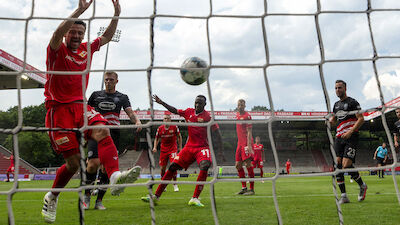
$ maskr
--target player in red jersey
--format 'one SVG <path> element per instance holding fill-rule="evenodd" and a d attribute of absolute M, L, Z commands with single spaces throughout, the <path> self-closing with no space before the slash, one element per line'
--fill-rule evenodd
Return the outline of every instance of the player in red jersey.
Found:
<path fill-rule="evenodd" d="M 71 14 L 69 18 L 74 20 L 64 20 L 55 30 L 47 48 L 47 81 L 45 85 L 45 92 L 47 113 L 46 118 L 46 127 L 51 128 L 60 128 L 65 130 L 49 130 L 49 136 L 53 149 L 58 153 L 62 153 L 66 163 L 57 170 L 56 177 L 51 188 L 63 188 L 77 171 L 79 169 L 81 156 L 80 154 L 78 133 L 64 129 L 79 128 L 84 125 L 84 117 L 88 120 L 88 125 L 104 125 L 108 122 L 102 116 L 91 107 L 87 106 L 87 113 L 84 115 L 84 106 L 83 102 L 84 98 L 82 79 L 85 76 L 87 82 L 90 74 L 84 70 L 90 69 L 91 55 L 111 40 L 115 32 L 118 22 L 118 18 L 112 20 L 102 36 L 98 37 L 91 43 L 81 43 L 85 36 L 86 24 L 82 21 L 76 19 L 87 10 L 93 1 L 79 0 L 78 8 Z M 116 148 L 110 135 L 109 129 L 105 128 L 97 128 L 85 131 L 85 137 L 95 139 L 98 144 L 99 159 L 104 166 L 112 184 L 129 183 L 135 181 L 140 172 L 140 168 L 133 168 L 129 171 L 119 172 L 118 157 Z M 55 223 L 56 215 L 57 202 L 59 191 L 50 191 L 44 197 L 44 205 L 42 210 L 42 214 L 46 222 Z M 114 16 L 118 17 L 121 11 L 119 0 L 112 0 L 114 8 Z M 116 195 L 120 194 L 124 188 L 120 187 L 112 187 L 111 194 Z M 77 72 L 74 74 L 61 74 L 51 73 L 54 71 L 72 71 Z"/>
<path fill-rule="evenodd" d="M 172 163 L 178 152 L 178 146 L 180 152 L 182 148 L 182 137 L 178 127 L 175 125 L 161 125 L 157 130 L 156 136 L 154 140 L 154 146 L 152 152 L 155 153 L 157 152 L 157 147 L 159 142 L 161 142 L 160 157 L 159 164 L 161 168 L 161 177 L 163 177 L 165 173 L 168 162 L 169 161 Z M 169 114 L 165 114 L 163 121 L 166 122 L 171 122 L 171 117 Z M 177 184 L 174 184 L 174 190 L 175 192 L 179 191 Z M 173 175 L 173 180 L 177 181 L 176 180 L 177 172 Z M 178 145 L 177 144 L 178 140 Z"/>
<path fill-rule="evenodd" d="M 287 159 L 286 163 L 285 163 L 287 174 L 290 174 L 291 165 L 292 165 L 290 161 L 290 159 Z"/>
<path fill-rule="evenodd" d="M 238 140 L 235 159 L 236 160 L 235 165 L 237 169 L 240 178 L 245 178 L 245 172 L 243 168 L 243 164 L 246 166 L 248 173 L 249 178 L 254 178 L 254 170 L 251 163 L 253 154 L 254 154 L 252 147 L 253 140 L 252 135 L 252 125 L 244 123 L 238 123 L 236 126 Z M 236 115 L 237 120 L 241 121 L 244 120 L 251 120 L 251 117 L 249 113 L 245 111 L 246 104 L 244 99 L 239 99 L 237 105 L 237 109 L 238 111 Z M 254 181 L 251 181 L 249 191 L 247 188 L 246 182 L 242 182 L 242 190 L 236 194 L 243 195 L 255 195 L 254 188 Z"/>
<path fill-rule="evenodd" d="M 186 169 L 195 161 L 198 163 L 200 170 L 197 181 L 206 181 L 208 170 L 211 165 L 212 158 L 210 153 L 207 135 L 207 126 L 188 126 L 188 138 L 187 142 L 183 148 L 175 158 L 162 178 L 162 180 L 171 180 L 174 174 L 177 170 Z M 181 116 L 185 118 L 186 122 L 191 123 L 206 123 L 211 120 L 211 116 L 204 108 L 206 104 L 206 97 L 202 95 L 197 96 L 195 100 L 194 108 L 188 108 L 185 110 L 178 110 L 174 107 L 169 105 L 163 101 L 156 95 L 153 96 L 154 101 L 162 105 L 170 112 Z M 204 207 L 198 198 L 204 186 L 205 185 L 196 185 L 196 187 L 192 198 L 187 205 L 191 206 Z M 222 152 L 222 138 L 219 130 L 219 126 L 216 124 L 211 127 L 212 136 L 215 138 L 217 148 Z M 160 184 L 157 189 L 155 195 L 142 197 L 142 201 L 149 202 L 151 197 L 156 203 L 168 184 Z"/>
<path fill-rule="evenodd" d="M 257 136 L 255 138 L 255 143 L 253 144 L 253 148 L 254 154 L 252 163 L 253 165 L 253 169 L 255 168 L 259 168 L 260 170 L 260 176 L 262 179 L 263 175 L 263 167 L 265 160 L 264 148 L 263 144 L 260 143 L 260 138 L 261 137 Z M 264 181 L 261 182 L 264 183 Z"/>
<path fill-rule="evenodd" d="M 10 174 L 12 173 L 15 181 L 14 168 L 15 170 L 14 165 L 14 157 L 13 155 L 9 155 L 11 156 L 9 157 L 4 156 L 2 157 L 8 160 L 10 160 L 10 165 L 7 170 L 6 173 L 7 178 L 6 182 L 10 182 Z"/>

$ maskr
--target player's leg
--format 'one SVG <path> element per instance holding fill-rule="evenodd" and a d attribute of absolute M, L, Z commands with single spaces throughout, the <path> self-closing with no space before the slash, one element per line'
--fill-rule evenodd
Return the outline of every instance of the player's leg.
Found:
<path fill-rule="evenodd" d="M 358 143 L 358 135 L 354 135 L 345 141 L 346 142 L 343 160 L 343 168 L 354 168 L 353 162 L 354 163 L 355 162 L 356 154 L 356 147 Z M 367 186 L 363 181 L 358 171 L 352 171 L 354 172 L 349 172 L 349 174 L 354 181 L 356 181 L 360 188 L 360 192 L 358 197 L 358 201 L 362 201 L 364 200 L 366 196 Z"/>
<path fill-rule="evenodd" d="M 241 146 L 237 146 L 235 157 L 235 166 L 238 172 L 239 179 L 240 178 L 245 178 L 245 172 L 243 168 L 242 155 L 242 150 L 243 150 Z M 241 195 L 247 191 L 247 186 L 245 181 L 243 181 L 241 182 L 242 186 L 242 189 L 237 194 Z"/>
<path fill-rule="evenodd" d="M 99 188 L 95 205 L 95 209 L 101 210 L 105 210 L 106 209 L 103 204 L 102 201 L 103 198 L 107 190 L 107 188 Z M 109 184 L 109 179 L 107 175 L 104 170 L 104 168 L 101 168 L 99 171 L 99 185 L 105 184 Z"/>
<path fill-rule="evenodd" d="M 174 159 L 177 155 L 177 152 L 173 152 L 169 154 L 169 159 L 170 163 L 172 163 Z M 173 185 L 175 193 L 176 192 L 180 191 L 179 190 L 179 188 L 177 184 L 175 182 Z M 179 171 L 175 171 L 175 173 L 173 175 L 173 180 L 176 181 L 177 181 L 177 172 Z"/>
<path fill-rule="evenodd" d="M 255 177 L 254 173 L 254 169 L 251 163 L 251 158 L 247 158 L 244 162 L 247 170 L 248 172 L 248 174 L 249 178 L 253 178 Z M 254 187 L 254 181 L 250 181 L 250 186 L 249 190 L 245 193 L 242 194 L 244 195 L 253 195 L 255 194 Z"/>
<path fill-rule="evenodd" d="M 207 160 L 201 160 L 199 164 L 200 171 L 198 176 L 197 181 L 206 181 L 208 174 L 208 170 L 211 165 L 211 161 Z M 205 206 L 200 202 L 199 197 L 204 187 L 203 183 L 202 185 L 198 184 L 199 185 L 196 185 L 192 198 L 189 202 L 188 205 L 192 206 L 203 207 Z"/>
<path fill-rule="evenodd" d="M 140 174 L 141 168 L 137 166 L 127 171 L 121 172 L 119 171 L 118 158 L 118 153 L 116 148 L 112 139 L 108 128 L 97 128 L 92 130 L 91 135 L 92 138 L 97 141 L 98 145 L 98 153 L 101 164 L 105 167 L 106 172 L 109 177 L 111 184 L 115 184 L 132 183 L 137 180 L 137 178 Z M 125 187 L 111 187 L 111 195 L 118 195 L 124 191 Z M 105 123 L 99 123 L 96 125 L 102 125 Z"/>
<path fill-rule="evenodd" d="M 6 174 L 7 178 L 6 182 L 10 182 L 10 169 L 9 167 Z M 15 179 L 14 178 L 14 180 L 15 180 Z"/>
<path fill-rule="evenodd" d="M 86 170 L 86 185 L 94 185 L 97 176 L 97 172 L 100 165 L 100 161 L 98 157 L 97 144 L 96 140 L 90 139 L 88 141 L 88 158 Z M 90 205 L 91 193 L 91 189 L 85 189 L 85 193 L 84 200 L 82 204 L 84 209 L 89 209 Z"/>

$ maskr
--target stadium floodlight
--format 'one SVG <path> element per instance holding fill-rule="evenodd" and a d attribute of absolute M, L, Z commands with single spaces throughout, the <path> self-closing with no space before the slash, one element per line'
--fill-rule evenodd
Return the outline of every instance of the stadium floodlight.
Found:
<path fill-rule="evenodd" d="M 106 71 L 107 63 L 108 53 L 109 47 L 109 43 L 112 42 L 119 42 L 120 40 L 121 34 L 121 30 L 117 29 L 114 34 L 110 42 L 107 43 L 105 59 L 104 66 L 104 72 Z M 105 32 L 106 28 L 107 27 L 100 27 L 98 32 L 97 35 L 100 36 Z M 104 88 L 104 81 L 103 83 L 104 78 L 104 74 L 103 72 L 103 77 L 101 86 L 101 90 L 105 89 Z"/>

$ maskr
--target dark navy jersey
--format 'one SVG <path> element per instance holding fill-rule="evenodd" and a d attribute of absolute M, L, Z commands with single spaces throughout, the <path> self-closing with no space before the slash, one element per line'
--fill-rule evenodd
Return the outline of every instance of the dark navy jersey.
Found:
<path fill-rule="evenodd" d="M 110 124 L 115 125 L 120 125 L 119 119 L 121 108 L 125 110 L 131 106 L 128 96 L 117 91 L 111 94 L 105 92 L 105 90 L 97 91 L 93 92 L 88 101 L 88 105 L 92 106 L 97 111 L 103 115 L 105 119 L 107 119 Z"/>
<path fill-rule="evenodd" d="M 338 124 L 336 130 L 336 136 L 339 137 L 351 129 L 355 124 L 357 120 L 357 118 L 355 114 L 346 114 L 346 112 L 354 111 L 357 110 L 361 110 L 360 104 L 354 99 L 348 96 L 345 100 L 341 101 L 340 100 L 335 103 L 333 108 L 333 112 L 334 112 L 337 119 Z"/>
<path fill-rule="evenodd" d="M 395 129 L 393 130 L 393 134 L 395 134 L 399 135 L 400 133 L 400 120 L 399 120 L 394 123 Z"/>

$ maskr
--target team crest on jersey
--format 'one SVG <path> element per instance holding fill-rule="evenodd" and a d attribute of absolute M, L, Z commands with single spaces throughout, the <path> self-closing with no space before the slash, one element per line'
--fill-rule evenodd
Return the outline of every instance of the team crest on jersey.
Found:
<path fill-rule="evenodd" d="M 82 57 L 83 59 L 87 54 L 87 52 L 85 51 L 83 51 L 78 54 L 78 55 Z"/>
<path fill-rule="evenodd" d="M 240 117 L 240 120 L 244 120 L 244 118 L 242 117 Z"/>
<path fill-rule="evenodd" d="M 201 123 L 205 121 L 204 120 L 203 118 L 197 118 L 197 121 Z"/>
<path fill-rule="evenodd" d="M 169 130 L 169 133 L 173 133 L 173 130 Z"/>

